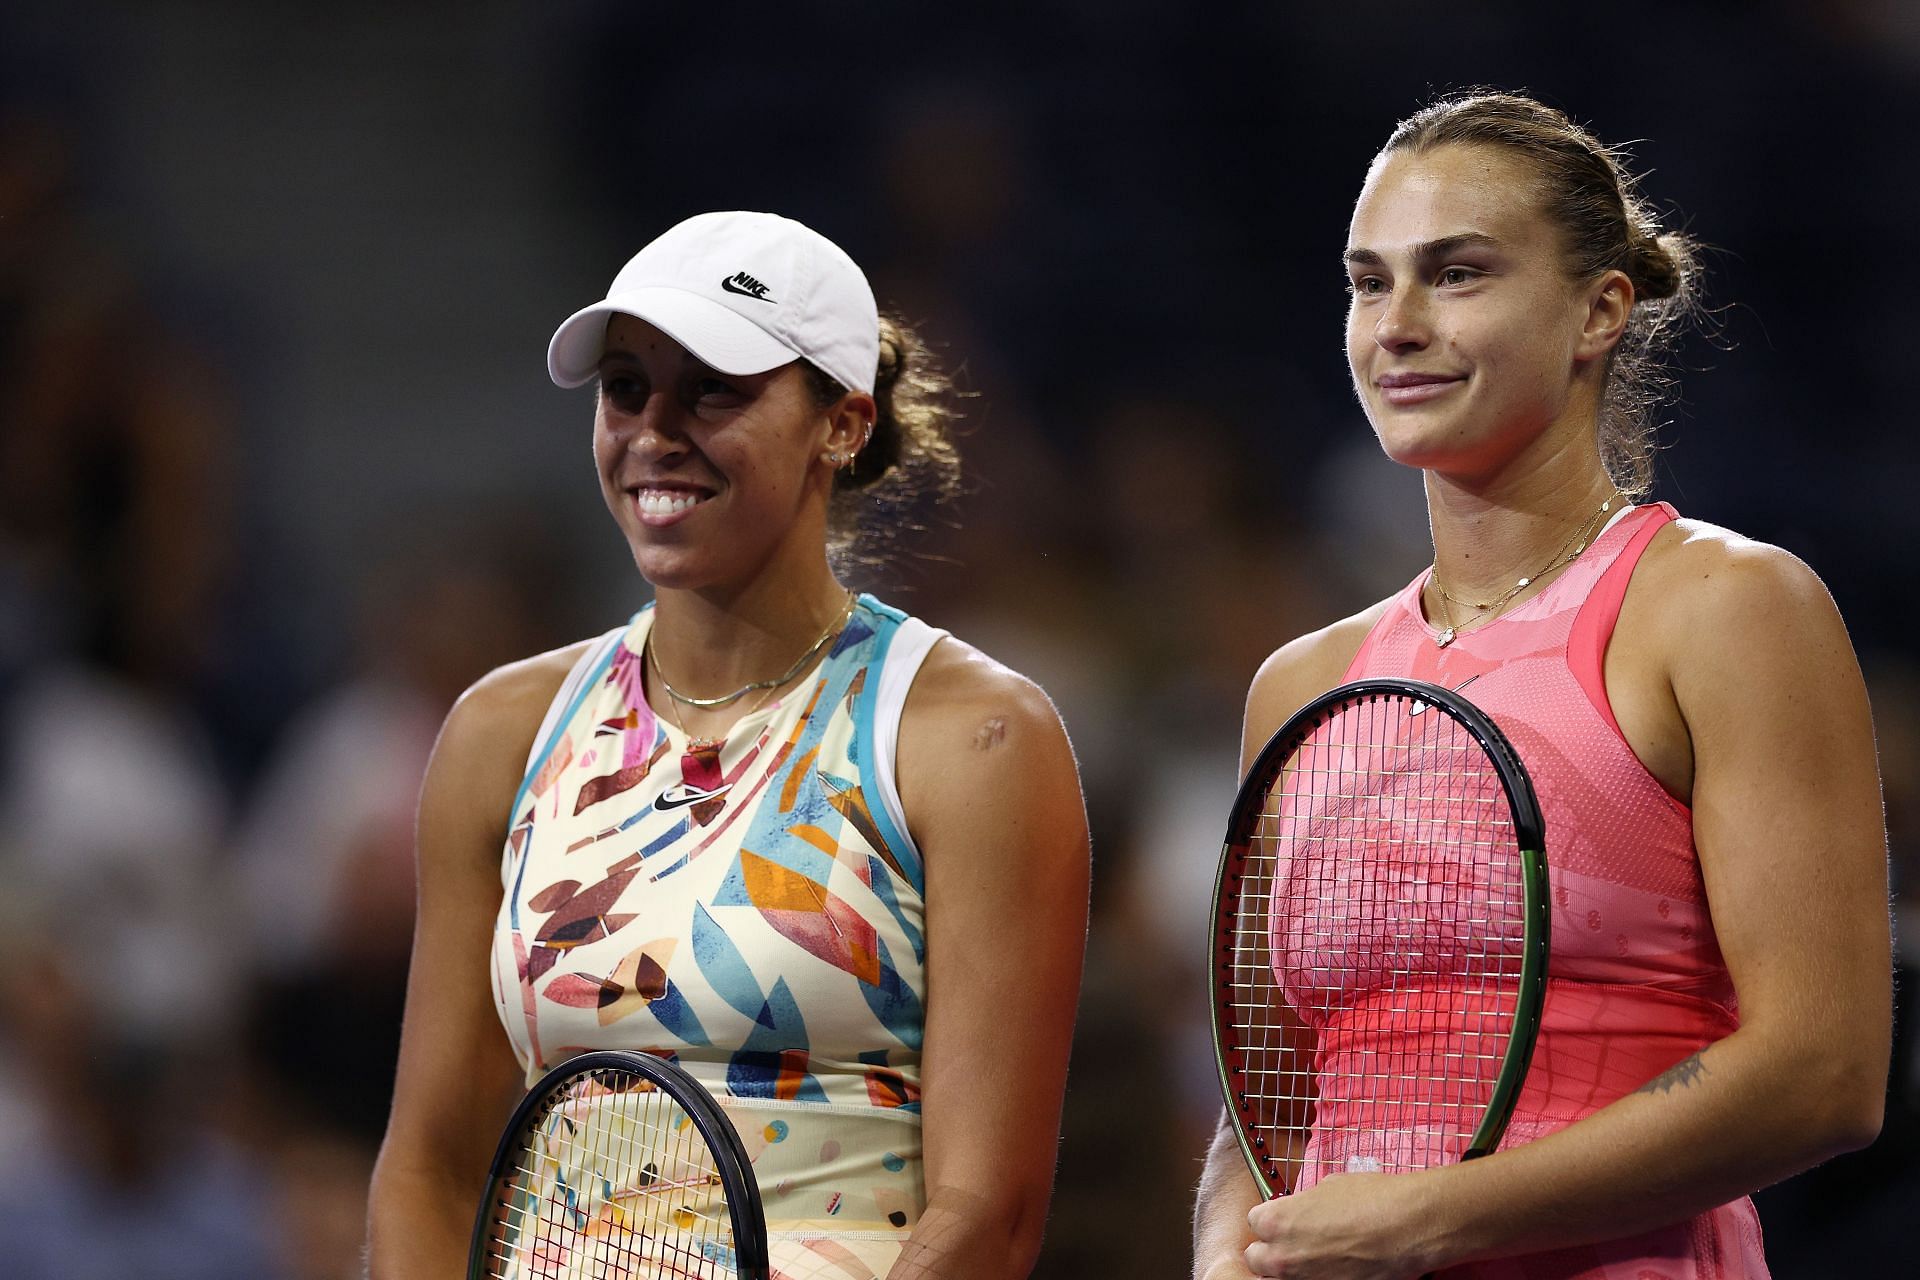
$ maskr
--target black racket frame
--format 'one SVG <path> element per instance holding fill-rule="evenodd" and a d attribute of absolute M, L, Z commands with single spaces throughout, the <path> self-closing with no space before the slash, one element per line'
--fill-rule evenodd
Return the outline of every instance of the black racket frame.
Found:
<path fill-rule="evenodd" d="M 488 1233 L 528 1135 L 538 1124 L 563 1088 L 576 1078 L 601 1071 L 622 1072 L 642 1078 L 682 1108 L 711 1152 L 728 1203 L 739 1280 L 768 1280 L 770 1264 L 763 1203 L 748 1153 L 734 1126 L 705 1087 L 681 1067 L 657 1055 L 640 1052 L 608 1050 L 576 1055 L 552 1069 L 530 1089 L 506 1124 L 489 1169 L 489 1186 L 479 1206 L 471 1239 L 468 1280 L 486 1280 Z"/>
<path fill-rule="evenodd" d="M 1286 1192 L 1276 1153 L 1267 1152 L 1265 1140 L 1248 1131 L 1252 1108 L 1233 1083 L 1246 1069 L 1232 1033 L 1234 951 L 1239 902 L 1237 868 L 1244 864 L 1268 794 L 1294 752 L 1308 736 L 1340 710 L 1371 698 L 1404 696 L 1450 716 L 1474 737 L 1493 761 L 1509 805 L 1515 838 L 1523 859 L 1525 949 L 1513 1029 L 1501 1071 L 1485 1115 L 1462 1159 L 1484 1156 L 1498 1144 L 1530 1064 L 1544 998 L 1550 943 L 1550 906 L 1545 857 L 1545 822 L 1530 777 L 1515 747 L 1490 716 L 1458 692 L 1428 682 L 1404 678 L 1368 678 L 1339 685 L 1304 705 L 1270 736 L 1252 762 L 1237 793 L 1216 876 L 1209 955 L 1215 967 L 1210 1004 L 1216 1061 L 1225 1105 L 1248 1168 L 1269 1199 Z"/>

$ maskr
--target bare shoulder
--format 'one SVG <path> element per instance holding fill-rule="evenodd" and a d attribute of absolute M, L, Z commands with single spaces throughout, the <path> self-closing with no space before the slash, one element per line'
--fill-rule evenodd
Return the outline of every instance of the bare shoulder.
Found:
<path fill-rule="evenodd" d="M 1750 642 L 1765 646 L 1770 635 L 1803 639 L 1823 631 L 1845 638 L 1834 601 L 1811 567 L 1786 550 L 1703 521 L 1678 519 L 1654 537 L 1634 574 L 1632 592 L 1657 607 L 1651 611 L 1656 629 L 1670 640 L 1676 653 Z M 1711 647 L 1700 643 L 1702 636 L 1714 638 Z"/>
<path fill-rule="evenodd" d="M 1630 584 L 1616 638 L 1627 630 L 1631 610 L 1636 646 L 1663 681 L 1688 737 L 1697 769 L 1717 751 L 1758 742 L 1763 724 L 1775 722 L 1808 733 L 1814 708 L 1843 709 L 1847 720 L 1866 723 L 1864 685 L 1850 639 L 1833 599 L 1811 568 L 1787 551 L 1702 521 L 1677 521 L 1654 537 Z"/>
<path fill-rule="evenodd" d="M 1057 710 L 1047 694 L 1033 681 L 965 642 L 948 635 L 933 646 L 914 682 L 903 713 L 902 736 L 911 733 L 923 749 L 938 755 L 963 751 L 1004 754 L 1003 747 L 1030 749 L 1039 742 L 1064 744 L 1064 730 Z"/>
<path fill-rule="evenodd" d="M 930 652 L 909 693 L 901 718 L 896 779 L 910 834 L 927 861 L 929 881 L 958 874 L 977 887 L 1001 883 L 993 877 L 979 879 L 988 868 L 1014 869 L 1032 884 L 1034 875 L 1056 876 L 1062 902 L 1076 899 L 1084 910 L 1088 847 L 1087 822 L 1076 762 L 1061 717 L 1044 691 L 1032 680 L 949 635 Z"/>
<path fill-rule="evenodd" d="M 1366 637 L 1393 602 L 1391 597 L 1318 630 L 1303 635 L 1281 646 L 1262 663 L 1249 689 L 1243 742 L 1248 751 L 1265 741 L 1294 712 L 1311 699 L 1339 684 Z"/>
<path fill-rule="evenodd" d="M 521 743 L 523 756 L 545 712 L 569 672 L 594 641 L 585 640 L 498 667 L 479 679 L 458 698 L 450 714 L 443 737 L 458 731 L 461 737 L 491 740 L 510 739 Z"/>
<path fill-rule="evenodd" d="M 501 666 L 474 683 L 457 700 L 442 726 L 429 769 L 422 811 L 452 809 L 485 815 L 489 826 L 504 824 L 508 804 L 518 787 L 533 740 L 548 707 L 571 668 L 594 642 L 587 640 Z"/>

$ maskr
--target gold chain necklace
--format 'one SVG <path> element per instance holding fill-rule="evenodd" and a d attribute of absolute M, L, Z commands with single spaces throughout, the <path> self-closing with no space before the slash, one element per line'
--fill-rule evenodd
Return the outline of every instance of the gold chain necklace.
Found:
<path fill-rule="evenodd" d="M 856 594 L 849 589 L 843 609 L 803 654 L 782 674 L 772 679 L 748 683 L 726 694 L 705 698 L 683 694 L 674 688 L 659 665 L 651 631 L 646 646 L 649 666 L 672 702 L 705 709 L 725 706 L 756 690 L 772 691 L 792 680 L 840 630 L 849 619 L 856 603 Z M 765 701 L 764 697 L 753 705 L 755 710 Z"/>
<path fill-rule="evenodd" d="M 672 722 L 687 741 L 687 750 L 692 753 L 717 750 L 724 741 L 724 737 L 717 739 L 694 736 L 686 727 L 678 709 L 679 699 L 670 696 L 666 707 Z M 760 709 L 772 696 L 776 687 L 767 689 L 749 706 L 741 714 L 739 719 L 743 720 Z M 660 675 L 657 664 L 650 664 L 656 676 L 665 685 L 664 677 Z M 649 643 L 649 655 L 651 658 L 651 647 Z"/>
<path fill-rule="evenodd" d="M 1439 582 L 1436 572 L 1430 572 L 1429 578 L 1440 598 L 1445 627 L 1434 637 L 1437 647 L 1444 648 L 1454 642 L 1458 633 L 1450 606 L 1457 603 L 1487 616 L 1472 621 L 1489 621 L 1521 592 L 1541 578 L 1572 562 L 1590 545 L 1589 537 L 1611 509 L 1615 500 L 1623 496 L 1615 490 L 1592 516 L 1588 517 L 1558 549 L 1543 568 L 1518 579 L 1514 585 L 1494 600 L 1483 603 L 1458 599 Z"/>

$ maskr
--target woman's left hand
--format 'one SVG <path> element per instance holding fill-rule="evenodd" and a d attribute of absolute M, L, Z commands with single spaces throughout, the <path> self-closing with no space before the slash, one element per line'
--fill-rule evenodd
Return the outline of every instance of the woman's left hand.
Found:
<path fill-rule="evenodd" d="M 1255 1276 L 1303 1280 L 1418 1280 L 1439 1262 L 1433 1255 L 1425 1175 L 1360 1173 L 1331 1176 L 1307 1190 L 1259 1204 L 1247 1216 L 1257 1240 L 1245 1252 L 1246 1265 Z"/>

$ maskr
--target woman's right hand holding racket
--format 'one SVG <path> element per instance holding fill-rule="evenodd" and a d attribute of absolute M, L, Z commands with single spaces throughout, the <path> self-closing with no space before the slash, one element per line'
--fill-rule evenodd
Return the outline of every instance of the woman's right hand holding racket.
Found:
<path fill-rule="evenodd" d="M 1248 1224 L 1256 1239 L 1242 1255 L 1247 1274 L 1257 1277 L 1284 1277 L 1288 1280 L 1416 1280 L 1440 1263 L 1440 1253 L 1428 1250 L 1425 1239 L 1434 1232 L 1430 1178 L 1469 1171 L 1466 1165 L 1406 1174 L 1355 1173 L 1330 1176 L 1309 1189 L 1258 1204 L 1248 1215 Z"/>

